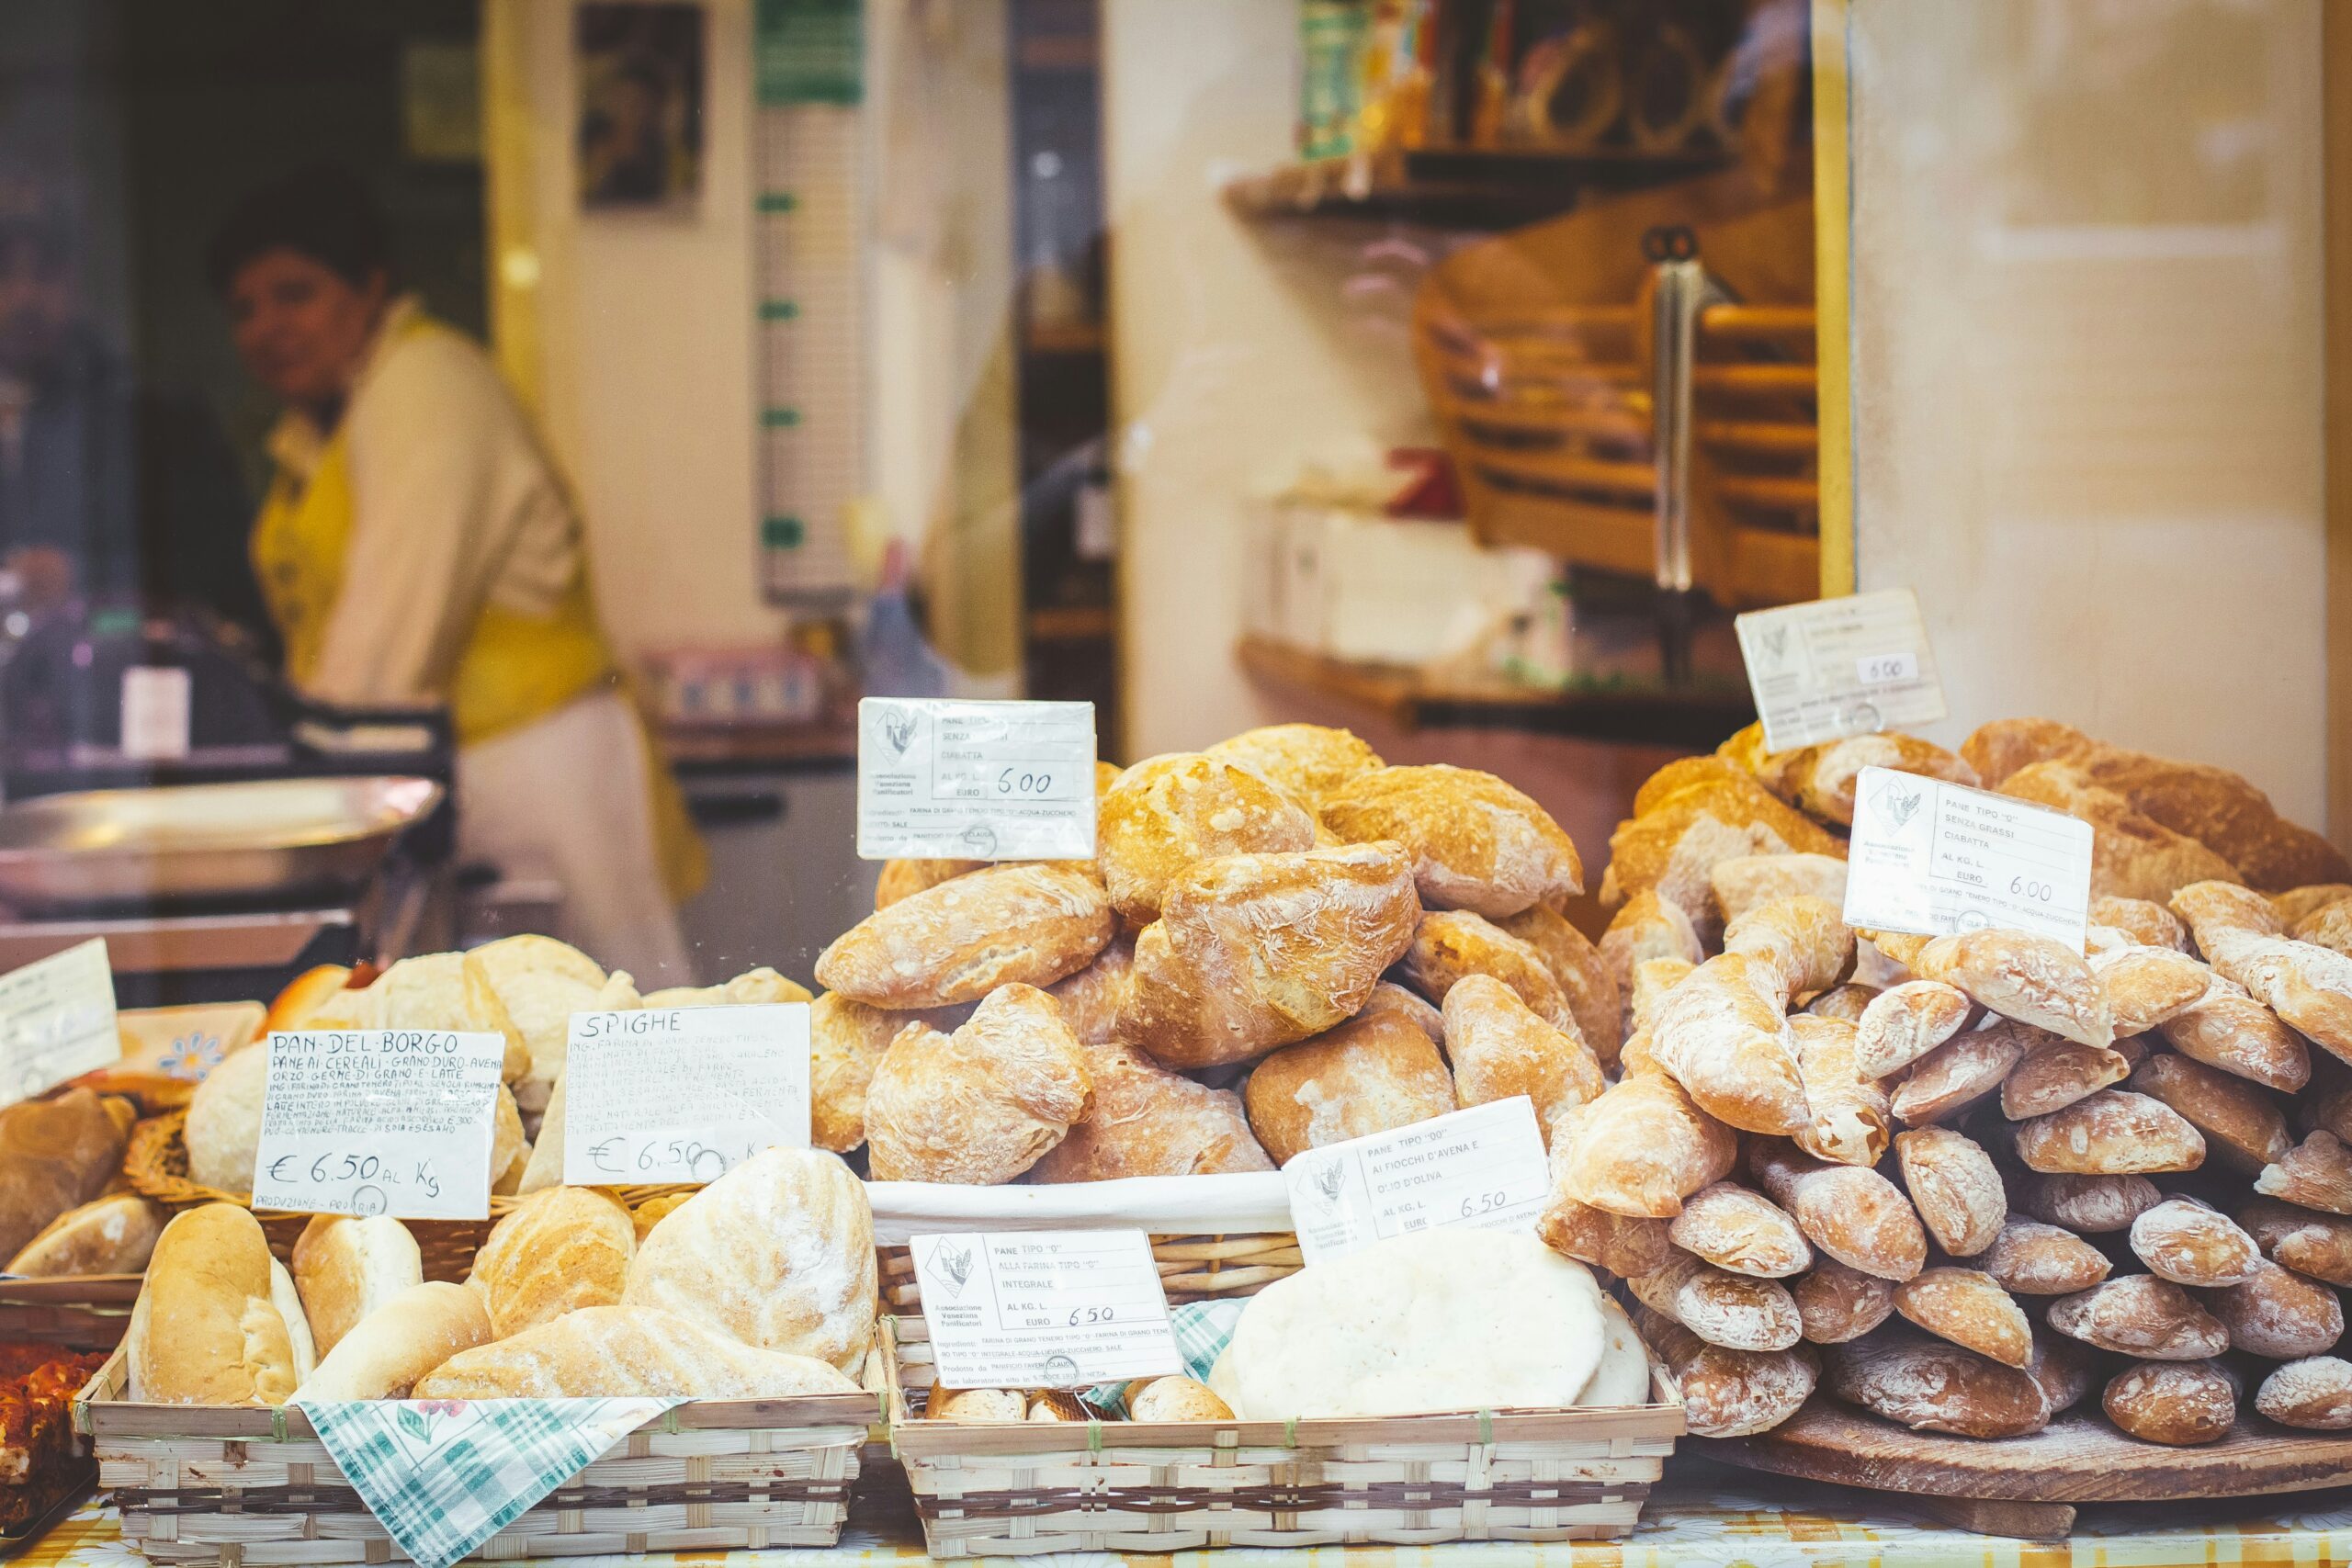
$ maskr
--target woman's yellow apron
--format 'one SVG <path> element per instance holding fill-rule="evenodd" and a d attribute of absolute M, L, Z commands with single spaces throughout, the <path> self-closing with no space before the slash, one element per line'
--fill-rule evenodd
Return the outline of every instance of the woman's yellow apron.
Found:
<path fill-rule="evenodd" d="M 470 745 L 526 726 L 621 678 L 598 629 L 584 573 L 575 579 L 552 614 L 543 618 L 482 604 L 454 671 L 447 697 L 458 745 Z M 322 655 L 330 615 L 336 601 L 355 520 L 345 432 L 340 427 L 325 445 L 307 483 L 282 469 L 275 478 L 253 531 L 250 551 L 264 599 L 285 643 L 288 671 L 298 688 L 310 685 Z M 676 784 L 648 734 L 644 739 L 655 841 L 665 890 L 674 903 L 690 897 L 707 881 L 707 858 Z M 407 332 L 447 330 L 419 319 Z"/>

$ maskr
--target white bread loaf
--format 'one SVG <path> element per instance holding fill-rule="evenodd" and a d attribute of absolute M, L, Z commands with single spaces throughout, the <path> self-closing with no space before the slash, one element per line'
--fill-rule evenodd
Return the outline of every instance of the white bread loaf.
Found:
<path fill-rule="evenodd" d="M 416 1399 L 537 1398 L 675 1396 L 708 1399 L 779 1398 L 816 1393 L 858 1392 L 858 1385 L 824 1361 L 752 1348 L 671 1314 L 638 1307 L 586 1307 L 510 1337 L 460 1353 L 414 1383 Z"/>
<path fill-rule="evenodd" d="M 126 1340 L 135 1395 L 150 1403 L 242 1405 L 282 1404 L 300 1382 L 288 1325 L 273 1298 L 273 1264 L 261 1226 L 249 1212 L 236 1205 L 215 1203 L 183 1213 L 167 1224 L 156 1247 Z"/>
<path fill-rule="evenodd" d="M 292 1250 L 292 1273 L 320 1354 L 330 1355 L 343 1337 L 384 1303 L 423 1280 L 421 1252 L 412 1233 L 398 1219 L 384 1215 L 361 1218 L 322 1214 L 309 1221 Z"/>
<path fill-rule="evenodd" d="M 52 1221 L 6 1264 L 6 1273 L 29 1277 L 48 1277 L 142 1273 L 167 1216 L 159 1205 L 135 1192 L 115 1193 L 75 1207 Z"/>
<path fill-rule="evenodd" d="M 288 1268 L 273 1256 L 270 1260 L 271 1300 L 286 1327 L 297 1385 L 307 1380 L 317 1366 L 318 1352 L 296 1284 Z"/>
<path fill-rule="evenodd" d="M 483 1290 L 495 1332 L 502 1339 L 580 1308 L 617 1304 L 636 1250 L 635 1226 L 626 1207 L 599 1189 L 560 1187 L 531 1194 L 496 1224 L 476 1257 L 469 1281 Z"/>
<path fill-rule="evenodd" d="M 491 1321 L 480 1292 L 452 1282 L 436 1281 L 414 1284 L 394 1295 L 345 1335 L 298 1390 L 295 1398 L 333 1401 L 405 1398 L 418 1379 L 458 1354 L 492 1341 Z"/>
<path fill-rule="evenodd" d="M 821 1151 L 779 1147 L 766 1150 L 732 1170 L 667 1215 L 647 1236 L 629 1270 L 623 1303 L 680 1314 L 752 1346 L 817 1358 L 854 1377 L 871 1343 L 877 1305 L 877 1280 L 871 1216 L 863 1185 L 838 1156 Z"/>
<path fill-rule="evenodd" d="M 190 1101 L 184 1132 L 190 1180 L 220 1191 L 241 1194 L 252 1192 L 268 1069 L 269 1045 L 266 1038 L 226 1058 L 197 1087 Z"/>

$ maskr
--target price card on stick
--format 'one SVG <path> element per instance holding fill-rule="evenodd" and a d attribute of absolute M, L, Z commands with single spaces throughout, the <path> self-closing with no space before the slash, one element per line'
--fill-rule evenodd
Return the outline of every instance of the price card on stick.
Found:
<path fill-rule="evenodd" d="M 123 1055 L 107 953 L 104 939 L 92 939 L 0 976 L 0 1104 L 30 1098 L 69 1079 L 117 1062 Z"/>
<path fill-rule="evenodd" d="M 254 1209 L 422 1219 L 488 1218 L 495 1109 L 506 1037 L 495 1032 L 423 1031 L 306 1031 L 271 1034 L 263 1122 L 254 1180 Z"/>
<path fill-rule="evenodd" d="M 2092 824 L 2047 807 L 1930 778 L 1868 766 L 1857 775 L 1844 918 L 1849 927 L 1939 935 L 1991 928 L 2020 930 L 2053 938 L 2080 952 L 2085 944 L 2094 838 Z"/>
<path fill-rule="evenodd" d="M 1513 1229 L 1529 1227 L 1548 1201 L 1550 1185 L 1546 1154 L 1531 1100 L 1517 1096 L 1380 1134 L 1320 1147 L 1295 1156 L 1283 1168 L 1295 1232 L 1306 1264 L 1340 1257 L 1391 1236 L 1456 1224 Z"/>
<path fill-rule="evenodd" d="M 859 706 L 858 853 L 863 859 L 952 858 L 984 861 L 1091 858 L 1095 852 L 1095 716 L 1091 703 L 1001 702 L 868 697 Z"/>
<path fill-rule="evenodd" d="M 810 1008 L 804 1003 L 574 1013 L 570 1020 L 565 1073 L 565 1181 L 571 1185 L 708 1183 L 766 1147 L 806 1147 L 810 1143 Z"/>
<path fill-rule="evenodd" d="M 1768 748 L 1776 751 L 1943 719 L 1948 710 L 1916 596 L 1903 589 L 1829 599 L 1740 615 L 1734 623 Z"/>
<path fill-rule="evenodd" d="M 1184 1371 L 1148 1235 L 1139 1230 L 926 1234 L 910 1238 L 940 1386 L 954 1388 L 1082 1388 L 1107 1382 L 1180 1373 Z"/>

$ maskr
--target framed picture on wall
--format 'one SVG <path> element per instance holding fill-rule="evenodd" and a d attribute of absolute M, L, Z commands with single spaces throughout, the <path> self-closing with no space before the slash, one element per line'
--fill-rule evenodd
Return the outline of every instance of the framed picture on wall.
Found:
<path fill-rule="evenodd" d="M 575 18 L 578 182 L 582 207 L 591 211 L 691 213 L 700 196 L 704 145 L 705 15 L 699 3 L 612 3 L 592 0 L 578 6 Z"/>

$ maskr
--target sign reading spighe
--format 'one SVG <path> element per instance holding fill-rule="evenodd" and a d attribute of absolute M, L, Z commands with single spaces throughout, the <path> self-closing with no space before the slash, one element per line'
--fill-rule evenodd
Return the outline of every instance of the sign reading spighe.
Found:
<path fill-rule="evenodd" d="M 804 1147 L 810 1143 L 810 1007 L 804 1003 L 573 1013 L 570 1021 L 564 1079 L 564 1181 L 581 1186 L 685 1183 L 707 1184 L 765 1148 L 779 1145 Z"/>

